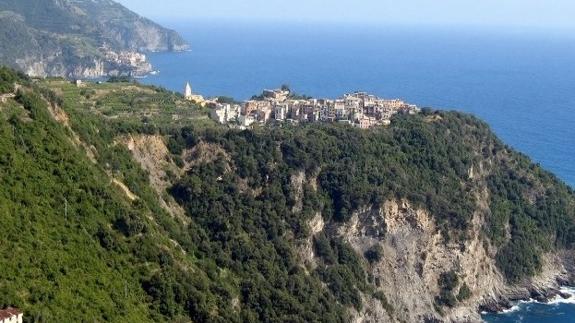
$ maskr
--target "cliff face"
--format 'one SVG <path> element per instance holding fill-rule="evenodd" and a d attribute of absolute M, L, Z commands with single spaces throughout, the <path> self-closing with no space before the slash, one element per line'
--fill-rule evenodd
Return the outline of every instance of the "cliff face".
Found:
<path fill-rule="evenodd" d="M 387 201 L 381 209 L 366 208 L 357 212 L 349 223 L 335 230 L 340 237 L 351 244 L 356 252 L 363 254 L 375 246 L 379 246 L 383 253 L 382 259 L 369 265 L 367 271 L 373 278 L 373 287 L 383 293 L 394 311 L 390 313 L 372 298 L 367 300 L 368 305 L 365 311 L 354 313 L 354 321 L 359 322 L 387 322 L 390 315 L 396 319 L 409 322 L 433 321 L 460 322 L 481 322 L 480 311 L 488 309 L 493 310 L 504 309 L 510 301 L 529 299 L 534 294 L 555 296 L 561 282 L 565 282 L 572 278 L 566 269 L 566 264 L 571 260 L 559 252 L 545 254 L 543 269 L 539 274 L 520 284 L 509 284 L 498 268 L 493 254 L 485 247 L 485 243 L 481 238 L 481 229 L 485 221 L 480 211 L 475 215 L 472 236 L 463 246 L 458 244 L 445 244 L 431 216 L 426 211 L 414 208 L 406 201 Z M 464 286 L 468 287 L 470 295 L 451 308 L 442 308 L 437 305 L 437 298 L 441 293 L 440 279 L 443 274 L 453 272 L 458 278 L 458 282 L 454 288 L 456 298 Z M 386 225 L 387 233 L 384 239 L 369 233 L 376 226 Z"/>
<path fill-rule="evenodd" d="M 5 0 L 0 2 L 0 63 L 20 69 L 34 76 L 58 76 L 83 78 L 103 76 L 132 75 L 143 75 L 153 70 L 142 53 L 160 51 L 182 51 L 188 49 L 188 45 L 176 32 L 162 27 L 147 19 L 141 17 L 115 2 L 107 0 L 87 1 L 57 0 Z"/>
<path fill-rule="evenodd" d="M 350 307 L 351 321 L 359 322 L 482 322 L 480 312 L 506 310 L 513 301 L 534 299 L 542 301 L 555 297 L 570 297 L 566 295 L 558 296 L 560 287 L 564 284 L 572 284 L 575 278 L 573 271 L 574 258 L 573 251 L 568 249 L 548 250 L 541 255 L 541 268 L 535 275 L 514 282 L 507 279 L 497 263 L 498 248 L 484 235 L 492 220 L 493 214 L 488 180 L 500 163 L 510 163 L 511 156 L 495 155 L 481 160 L 478 165 L 469 167 L 467 179 L 473 183 L 472 190 L 474 205 L 471 220 L 464 239 L 449 242 L 441 231 L 436 219 L 427 208 L 415 206 L 407 199 L 388 199 L 381 204 L 361 207 L 353 212 L 349 220 L 344 223 L 337 221 L 325 221 L 321 213 L 316 214 L 308 223 L 310 237 L 298 246 L 301 262 L 310 272 L 326 261 L 314 249 L 314 239 L 321 235 L 341 239 L 350 245 L 357 254 L 369 258 L 371 250 L 378 250 L 377 259 L 364 262 L 370 287 L 376 294 L 360 293 L 364 307 L 360 310 Z M 454 301 L 447 306 L 442 305 L 442 278 L 448 273 L 454 276 L 456 281 L 449 289 Z M 297 192 L 302 192 L 306 183 L 317 183 L 317 178 L 307 178 L 303 172 L 292 177 L 292 188 Z M 374 297 L 378 292 L 381 297 Z"/>
<path fill-rule="evenodd" d="M 435 221 L 428 211 L 411 205 L 407 200 L 386 200 L 382 206 L 363 207 L 354 212 L 350 220 L 344 224 L 336 222 L 324 222 L 322 215 L 318 213 L 308 224 L 310 237 L 298 246 L 302 263 L 310 271 L 315 270 L 322 261 L 314 249 L 313 239 L 321 234 L 345 240 L 358 255 L 366 255 L 376 247 L 381 253 L 380 259 L 365 264 L 371 287 L 384 298 L 385 302 L 363 292 L 361 296 L 364 307 L 360 310 L 350 308 L 351 321 L 356 322 L 463 322 L 482 322 L 480 311 L 497 311 L 507 308 L 512 301 L 527 300 L 533 297 L 543 300 L 556 296 L 561 285 L 573 281 L 573 274 L 570 270 L 573 264 L 573 254 L 564 250 L 546 253 L 543 257 L 542 270 L 534 276 L 519 283 L 509 283 L 495 261 L 497 251 L 482 236 L 490 214 L 487 189 L 481 189 L 477 196 L 477 205 L 466 243 L 446 243 Z M 442 288 L 440 281 L 444 273 L 452 273 L 458 277 L 457 284 L 452 288 L 459 303 L 444 309 L 437 304 Z M 463 296 L 461 289 L 468 289 L 468 295 Z"/>

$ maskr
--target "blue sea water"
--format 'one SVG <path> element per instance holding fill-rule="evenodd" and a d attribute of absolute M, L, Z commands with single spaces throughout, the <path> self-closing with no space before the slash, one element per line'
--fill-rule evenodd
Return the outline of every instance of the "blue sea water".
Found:
<path fill-rule="evenodd" d="M 558 323 L 575 322 L 575 299 L 571 298 L 566 300 L 559 297 L 547 304 L 544 304 L 531 301 L 529 302 L 521 302 L 515 306 L 510 310 L 500 314 L 492 314 L 484 315 L 484 319 L 489 323 L 512 323 L 516 322 L 539 323 Z M 571 288 L 564 288 L 562 291 L 568 294 L 574 295 L 575 289 Z"/>
<path fill-rule="evenodd" d="M 521 304 L 519 308 L 515 311 L 510 313 L 484 315 L 484 319 L 489 323 L 513 323 L 517 322 L 534 323 L 570 323 L 575 322 L 575 305 L 571 304 L 548 304 L 531 303 L 527 304 Z"/>
<path fill-rule="evenodd" d="M 206 96 L 226 95 L 245 100 L 265 88 L 277 87 L 287 82 L 297 92 L 317 97 L 336 97 L 353 90 L 363 90 L 388 98 L 400 98 L 420 106 L 465 111 L 484 119 L 505 142 L 528 155 L 570 185 L 575 185 L 575 36 L 555 31 L 511 30 L 496 29 L 400 27 L 332 25 L 302 25 L 217 22 L 165 22 L 180 33 L 192 44 L 192 51 L 183 53 L 157 53 L 149 55 L 152 63 L 161 73 L 141 80 L 145 83 L 160 85 L 181 92 L 186 81 L 190 81 L 195 91 Z M 575 322 L 575 305 L 562 303 L 553 305 L 522 304 L 520 310 L 510 313 L 484 317 L 490 322 Z"/>

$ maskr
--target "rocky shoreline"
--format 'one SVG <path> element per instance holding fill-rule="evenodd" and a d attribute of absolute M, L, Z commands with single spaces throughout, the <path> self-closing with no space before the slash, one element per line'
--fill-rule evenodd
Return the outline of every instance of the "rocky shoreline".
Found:
<path fill-rule="evenodd" d="M 532 287 L 528 289 L 517 290 L 505 296 L 499 297 L 501 298 L 491 300 L 480 305 L 479 308 L 480 313 L 485 313 L 496 314 L 511 310 L 518 302 L 534 302 L 546 304 L 558 298 L 565 300 L 574 298 L 575 295 L 570 294 L 563 291 L 561 289 L 566 287 L 570 288 L 574 288 L 575 286 L 574 282 L 561 277 L 556 278 L 557 286 L 540 289 Z"/>

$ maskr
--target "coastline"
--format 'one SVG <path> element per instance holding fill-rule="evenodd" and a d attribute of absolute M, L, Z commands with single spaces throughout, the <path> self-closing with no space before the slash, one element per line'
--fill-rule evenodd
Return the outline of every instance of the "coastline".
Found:
<path fill-rule="evenodd" d="M 481 315 L 496 314 L 504 314 L 513 313 L 521 310 L 521 305 L 528 304 L 533 304 L 533 303 L 545 305 L 564 304 L 575 304 L 575 286 L 562 286 L 558 289 L 550 289 L 546 295 L 538 294 L 533 297 L 516 299 L 510 299 L 507 301 L 503 301 L 497 304 L 501 308 L 493 312 L 492 308 L 485 308 L 479 312 Z"/>
<path fill-rule="evenodd" d="M 520 309 L 521 305 L 533 303 L 544 304 L 549 304 L 568 303 L 575 304 L 575 281 L 573 275 L 573 252 L 563 251 L 558 254 L 554 257 L 548 258 L 548 262 L 541 273 L 530 280 L 514 286 L 510 286 L 494 297 L 479 304 L 479 313 L 482 315 L 511 313 Z"/>
<path fill-rule="evenodd" d="M 486 322 L 486 319 L 494 319 L 496 323 L 498 318 L 506 319 L 505 314 L 514 315 L 521 315 L 525 307 L 530 308 L 525 304 L 552 305 L 558 303 L 566 303 L 575 304 L 575 278 L 573 269 L 574 265 L 574 252 L 567 250 L 560 250 L 555 253 L 545 254 L 540 272 L 533 277 L 514 284 L 508 282 L 499 274 L 483 278 L 491 281 L 486 288 L 477 290 L 476 296 L 467 303 L 453 310 L 446 318 L 446 322 Z M 514 314 L 517 310 L 521 313 Z"/>

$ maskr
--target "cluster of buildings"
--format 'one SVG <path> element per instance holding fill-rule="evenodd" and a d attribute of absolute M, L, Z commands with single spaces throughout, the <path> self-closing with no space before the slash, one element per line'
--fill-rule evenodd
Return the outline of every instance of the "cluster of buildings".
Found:
<path fill-rule="evenodd" d="M 112 61 L 122 64 L 128 65 L 135 66 L 148 63 L 147 60 L 146 55 L 141 53 L 135 52 L 126 51 L 116 52 L 110 50 L 105 52 L 106 59 Z"/>
<path fill-rule="evenodd" d="M 264 90 L 262 95 L 242 104 L 222 103 L 215 101 L 207 101 L 202 98 L 202 103 L 210 108 L 210 117 L 219 123 L 233 125 L 243 128 L 249 127 L 256 123 L 281 122 L 301 123 L 306 122 L 333 122 L 344 123 L 364 129 L 382 125 L 388 125 L 392 116 L 399 113 L 412 114 L 419 112 L 418 107 L 396 99 L 392 100 L 380 98 L 364 92 L 355 92 L 344 96 L 336 100 L 307 98 L 294 96 L 287 88 L 272 90 Z M 192 100 L 191 89 L 188 94 L 189 83 L 186 87 L 186 97 Z"/>
<path fill-rule="evenodd" d="M 143 76 L 153 72 L 152 66 L 149 62 L 145 54 L 134 51 L 120 51 L 118 52 L 111 49 L 108 45 L 100 46 L 100 51 L 104 54 L 105 60 L 101 61 L 97 60 L 95 69 L 100 70 L 101 74 L 113 75 L 118 76 L 122 75 L 137 76 Z M 106 71 L 106 73 L 102 72 Z"/>

